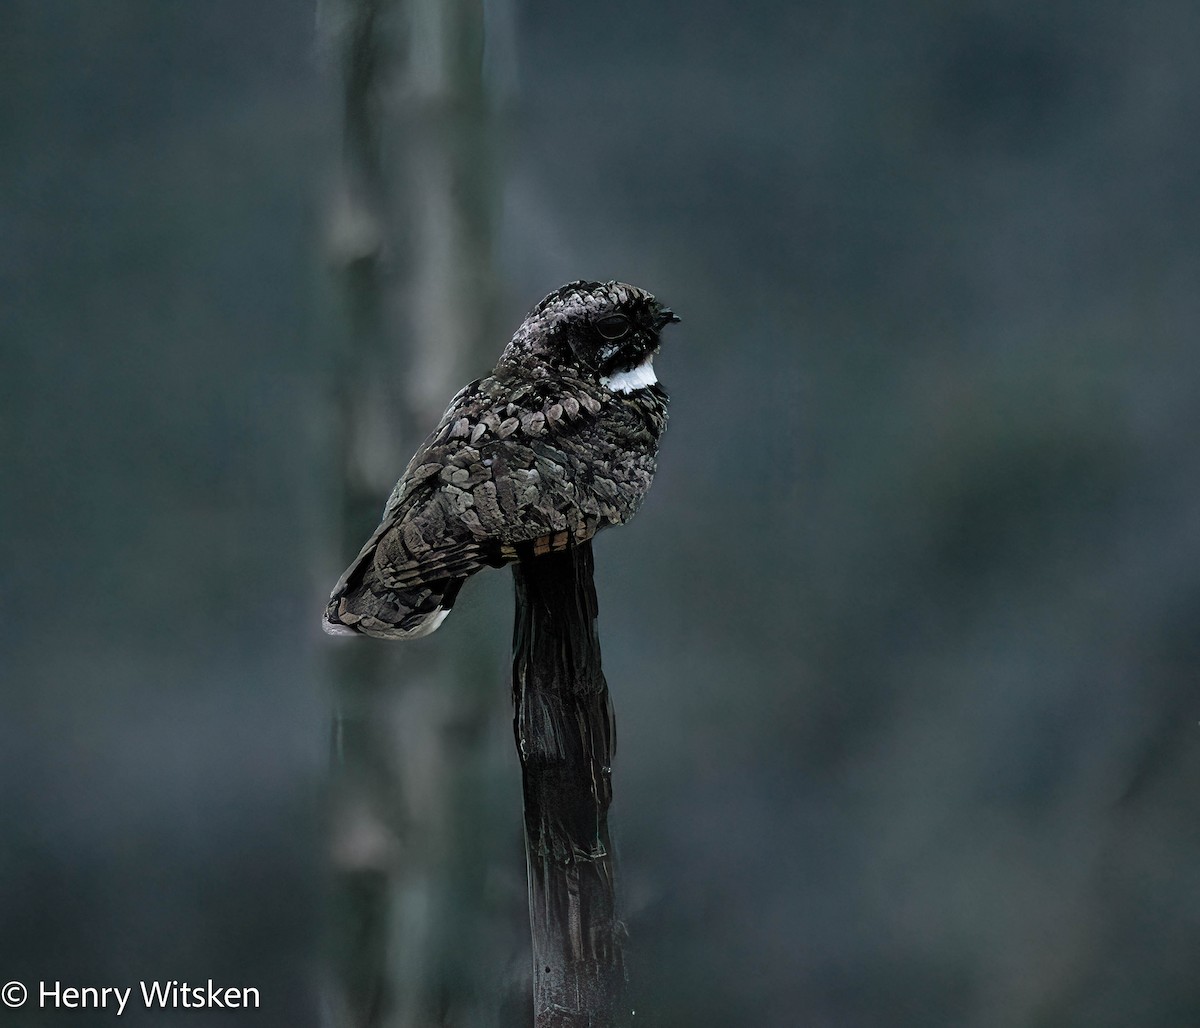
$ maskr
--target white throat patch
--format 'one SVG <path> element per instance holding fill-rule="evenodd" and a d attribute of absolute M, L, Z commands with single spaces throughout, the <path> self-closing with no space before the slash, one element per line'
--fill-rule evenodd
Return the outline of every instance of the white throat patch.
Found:
<path fill-rule="evenodd" d="M 601 377 L 601 383 L 613 392 L 626 393 L 655 384 L 658 380 L 652 366 L 653 355 L 649 355 L 643 363 L 631 369 L 619 372 L 611 376 L 605 376 Z"/>

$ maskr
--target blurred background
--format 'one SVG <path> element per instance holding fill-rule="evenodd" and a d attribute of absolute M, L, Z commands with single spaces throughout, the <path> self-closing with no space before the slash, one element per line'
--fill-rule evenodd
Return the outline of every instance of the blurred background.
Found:
<path fill-rule="evenodd" d="M 1200 632 L 1200 203 L 1200 10 L 1189 0 L 1154 3 L 634 2 L 415 5 L 374 3 L 9 0 L 0 10 L 0 307 L 3 321 L 0 558 L 0 980 L 117 986 L 171 978 L 260 988 L 260 1011 L 126 1011 L 128 1024 L 379 1024 L 521 1025 L 527 945 L 518 763 L 512 749 L 506 651 L 512 609 L 507 571 L 473 580 L 439 633 L 411 648 L 320 634 L 324 596 L 373 526 L 391 482 L 456 387 L 486 372 L 528 307 L 570 278 L 618 278 L 647 287 L 682 315 L 656 366 L 673 399 L 657 483 L 636 522 L 596 541 L 601 635 L 619 732 L 612 810 L 636 1025 L 1183 1027 L 1200 1023 Z M 99 1016 L 28 1005 L 0 1024 L 97 1023 Z"/>

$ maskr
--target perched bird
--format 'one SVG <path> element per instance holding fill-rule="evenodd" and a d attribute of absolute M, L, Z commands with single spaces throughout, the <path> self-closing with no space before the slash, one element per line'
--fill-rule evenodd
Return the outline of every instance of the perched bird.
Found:
<path fill-rule="evenodd" d="M 437 427 L 418 450 L 386 503 L 381 523 L 334 588 L 325 615 L 324 629 L 331 634 L 359 633 L 382 638 L 417 638 L 433 632 L 448 614 L 465 579 L 484 567 L 501 567 L 525 554 L 539 555 L 590 539 L 599 529 L 629 521 L 641 504 L 655 474 L 658 443 L 667 419 L 667 394 L 658 384 L 652 365 L 664 325 L 680 320 L 648 292 L 624 283 L 575 281 L 549 294 L 529 313 L 505 349 L 491 375 L 466 385 L 453 399 Z"/>

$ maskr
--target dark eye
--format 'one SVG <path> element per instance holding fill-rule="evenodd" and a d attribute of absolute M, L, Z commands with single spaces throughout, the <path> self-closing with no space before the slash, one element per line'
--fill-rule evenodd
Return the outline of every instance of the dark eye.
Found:
<path fill-rule="evenodd" d="M 611 314 L 598 319 L 595 324 L 598 332 L 606 340 L 615 341 L 626 335 L 630 330 L 630 324 L 627 318 L 619 314 Z"/>

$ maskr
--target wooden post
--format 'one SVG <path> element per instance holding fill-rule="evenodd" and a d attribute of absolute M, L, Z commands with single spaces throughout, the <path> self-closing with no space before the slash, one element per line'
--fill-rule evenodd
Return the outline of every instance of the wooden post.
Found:
<path fill-rule="evenodd" d="M 606 1028 L 627 1023 L 621 939 L 625 928 L 615 917 L 614 870 L 606 817 L 611 800 L 611 760 L 615 745 L 615 728 L 607 685 L 601 667 L 591 542 L 539 557 L 525 553 L 513 569 L 516 592 L 513 671 L 516 740 L 523 773 L 525 830 L 533 952 L 534 1028 Z"/>

